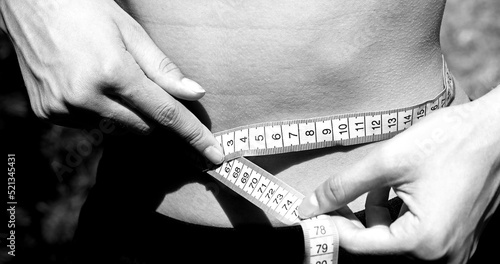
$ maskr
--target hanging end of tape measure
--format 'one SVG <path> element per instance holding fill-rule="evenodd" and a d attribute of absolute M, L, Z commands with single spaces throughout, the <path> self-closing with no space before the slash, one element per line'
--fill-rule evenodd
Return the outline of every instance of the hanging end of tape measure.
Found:
<path fill-rule="evenodd" d="M 300 222 L 304 234 L 305 244 L 305 255 L 304 264 L 314 264 L 318 263 L 333 264 L 338 264 L 339 238 L 338 231 L 335 225 L 329 216 L 325 215 L 321 215 L 316 217 L 304 220 Z"/>

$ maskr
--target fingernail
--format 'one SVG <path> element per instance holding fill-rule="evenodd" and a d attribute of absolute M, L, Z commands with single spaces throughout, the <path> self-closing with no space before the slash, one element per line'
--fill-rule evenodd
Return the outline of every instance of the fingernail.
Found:
<path fill-rule="evenodd" d="M 215 146 L 210 146 L 206 148 L 203 153 L 205 157 L 213 163 L 216 164 L 221 164 L 224 160 L 224 155 L 223 155 L 221 150 Z"/>
<path fill-rule="evenodd" d="M 316 195 L 312 194 L 308 198 L 304 199 L 300 206 L 298 210 L 300 219 L 301 218 L 308 218 L 312 217 L 319 208 L 318 199 L 317 201 Z"/>
<path fill-rule="evenodd" d="M 183 78 L 181 81 L 182 85 L 186 88 L 198 94 L 203 94 L 206 92 L 199 84 L 192 80 L 187 78 Z"/>

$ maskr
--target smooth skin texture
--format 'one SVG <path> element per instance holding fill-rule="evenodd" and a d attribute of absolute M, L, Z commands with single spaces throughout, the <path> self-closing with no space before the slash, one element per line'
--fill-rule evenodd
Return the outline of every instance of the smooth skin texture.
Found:
<path fill-rule="evenodd" d="M 38 117 L 62 125 L 77 126 L 96 125 L 102 117 L 114 121 L 127 129 L 142 134 L 148 134 L 154 127 L 158 126 L 175 131 L 214 164 L 220 164 L 223 160 L 220 146 L 211 133 L 201 122 L 176 99 L 199 100 L 206 92 L 199 84 L 184 76 L 177 66 L 158 48 L 138 23 L 127 14 L 114 1 L 17 1 L 5 0 L 0 2 L 0 9 L 6 29 L 14 44 L 33 110 Z"/>
<path fill-rule="evenodd" d="M 118 3 L 141 24 L 162 51 L 166 54 L 189 76 L 201 84 L 208 92 L 198 101 L 202 107 L 188 108 L 199 117 L 206 117 L 212 131 L 217 132 L 239 126 L 262 122 L 306 118 L 345 113 L 376 111 L 410 106 L 431 99 L 442 90 L 442 56 L 439 41 L 439 28 L 445 1 L 341 1 L 319 0 L 308 2 L 296 0 L 267 1 L 263 0 L 247 1 L 153 0 L 147 1 L 123 0 Z M 210 177 L 200 177 L 200 181 L 188 181 L 181 172 L 176 183 L 172 182 L 169 186 L 181 186 L 177 190 L 167 193 L 157 211 L 170 217 L 196 224 L 226 227 L 251 224 L 283 226 L 279 220 L 262 212 L 243 199 L 239 199 L 219 186 L 215 180 L 205 185 L 202 179 L 210 181 Z M 370 144 L 251 158 L 260 166 L 304 194 L 311 192 L 330 175 L 341 171 L 357 162 L 379 143 Z M 363 197 L 348 205 L 354 211 L 365 209 Z M 453 105 L 468 102 L 467 96 L 460 88 Z M 156 166 L 156 171 L 165 171 L 164 167 L 148 164 L 149 168 Z M 109 155 L 118 156 L 122 153 L 117 152 Z"/>
<path fill-rule="evenodd" d="M 367 156 L 335 175 L 314 175 L 314 177 L 330 177 L 303 205 L 300 212 L 304 217 L 336 210 L 341 216 L 332 216 L 339 228 L 341 246 L 354 253 L 407 254 L 420 259 L 447 258 L 450 263 L 464 263 L 472 253 L 481 230 L 491 213 L 497 208 L 499 179 L 498 89 L 475 102 L 438 111 L 396 138 L 380 144 Z M 109 118 L 139 133 L 147 133 L 157 125 L 176 131 L 215 163 L 221 162 L 215 150 L 219 147 L 208 130 L 176 98 L 202 101 L 203 89 L 182 75 L 178 69 L 154 43 L 137 22 L 112 1 L 36 1 L 0 0 L 0 9 L 5 29 L 13 40 L 34 111 L 39 117 L 62 124 L 75 125 L 81 120 Z M 353 12 L 343 11 L 346 15 L 337 21 L 339 34 L 324 40 L 325 33 L 315 27 L 301 28 L 301 33 L 309 31 L 319 44 L 301 58 L 308 63 L 307 58 L 317 56 L 324 60 L 319 72 L 324 73 L 327 65 L 334 64 L 346 87 L 366 77 L 373 85 L 407 87 L 416 94 L 406 94 L 410 101 L 394 100 L 405 105 L 419 102 L 436 93 L 428 87 L 439 88 L 440 76 L 429 72 L 439 72 L 440 58 L 434 43 L 414 43 L 412 36 L 420 33 L 427 42 L 432 42 L 424 26 L 415 26 L 412 19 L 404 20 L 400 26 L 412 26 L 402 35 L 390 26 L 411 14 L 392 13 L 381 31 L 367 38 L 353 39 L 359 46 L 347 46 L 347 57 L 330 57 L 331 45 L 349 37 L 357 30 L 341 31 L 345 26 L 359 26 L 360 9 L 350 2 Z M 297 78 L 293 67 L 274 71 L 276 76 L 285 71 L 304 83 L 324 77 L 324 86 L 306 94 L 297 93 L 292 82 L 281 101 L 284 108 L 292 95 L 304 105 L 311 100 L 302 97 L 316 93 L 318 109 L 330 102 L 320 102 L 337 76 L 333 74 L 322 76 L 311 75 L 307 72 Z M 286 25 L 287 13 L 276 16 L 273 9 L 254 9 L 269 12 L 262 21 L 256 18 L 249 31 L 258 39 L 265 42 L 260 33 L 266 31 L 271 41 L 274 30 L 285 37 L 302 37 L 296 32 L 280 26 Z M 369 192 L 367 203 L 368 227 L 364 227 L 352 217 L 346 204 L 364 192 Z M 390 224 L 385 207 L 389 186 L 406 202 L 400 219 Z M 182 16 L 191 11 L 194 18 L 198 9 L 177 8 L 169 10 L 185 19 L 180 24 L 175 16 L 171 17 L 171 29 L 193 33 L 200 25 L 192 25 L 196 20 Z M 235 122 L 217 122 L 220 118 L 237 118 L 241 122 L 248 122 L 236 114 L 224 116 L 207 102 L 223 100 L 228 92 L 223 91 L 205 101 L 209 113 L 214 119 L 214 126 L 223 129 Z M 430 80 L 422 76 L 434 76 L 433 82 L 420 90 L 412 89 L 423 85 L 406 82 L 404 86 L 386 78 L 405 66 L 407 76 L 395 76 L 393 79 Z M 338 85 L 339 92 L 349 91 L 334 99 L 341 104 L 358 94 L 365 96 L 368 90 L 343 90 Z M 389 66 L 397 59 L 404 62 L 413 57 L 415 64 L 402 64 L 395 70 L 378 61 L 377 53 Z M 225 25 L 215 24 L 209 28 L 225 38 L 238 32 L 217 31 Z M 157 19 L 143 22 L 153 34 Z M 304 51 L 292 44 L 286 57 Z M 178 211 L 190 211 L 189 205 L 180 199 Z M 209 200 L 204 200 L 208 220 L 212 209 Z M 440 12 L 430 4 L 427 11 L 438 17 Z M 308 69 L 320 62 L 291 66 Z M 206 68 L 186 67 L 191 73 L 202 72 Z M 366 12 L 377 18 L 378 13 L 369 9 L 373 6 L 366 5 Z M 308 12 L 303 12 L 301 24 L 309 22 Z M 323 57 L 314 52 L 319 46 L 324 48 Z M 406 91 L 394 90 L 385 95 L 398 95 Z M 358 110 L 372 107 L 349 104 Z M 289 106 L 291 111 L 304 112 L 297 106 Z M 260 87 L 269 91 L 266 79 Z M 280 118 L 279 114 L 269 111 L 269 116 Z M 452 127 L 446 118 L 456 118 Z M 418 75 L 411 71 L 416 68 L 423 73 Z M 394 57 L 385 57 L 388 49 Z M 230 16 L 233 10 L 229 9 L 224 16 Z M 237 15 L 234 20 L 244 26 Z M 165 10 L 152 8 L 151 13 Z M 387 34 L 384 39 L 376 38 L 381 34 Z M 265 27 L 267 22 L 274 22 L 273 26 Z M 270 59 L 264 51 L 261 58 Z M 364 85 L 364 89 L 380 87 Z M 330 9 L 314 6 L 320 11 Z M 426 147 L 429 140 L 436 144 Z M 418 25 L 436 26 L 422 22 Z M 315 186 L 317 181 L 306 180 Z M 352 160 L 364 155 L 353 155 Z M 318 88 L 315 82 L 309 88 Z M 287 59 L 278 57 L 275 62 Z M 277 98 L 268 96 L 270 102 Z M 249 45 L 248 53 L 254 52 Z M 232 69 L 239 65 L 228 65 Z"/>
<path fill-rule="evenodd" d="M 338 213 L 343 216 L 331 216 L 340 233 L 340 244 L 349 251 L 361 254 L 407 254 L 418 259 L 431 260 L 446 258 L 449 263 L 466 263 L 474 252 L 481 232 L 500 202 L 499 191 L 500 175 L 500 123 L 498 118 L 499 112 L 500 89 L 497 88 L 488 94 L 473 102 L 440 110 L 426 118 L 405 132 L 386 142 L 353 166 L 341 173 L 332 176 L 307 197 L 298 209 L 302 217 L 308 217 L 341 209 Z M 366 216 L 367 226 L 365 227 L 352 217 L 345 205 L 360 195 L 366 193 Z M 397 220 L 392 222 L 386 206 L 390 188 L 403 200 L 404 205 Z"/>

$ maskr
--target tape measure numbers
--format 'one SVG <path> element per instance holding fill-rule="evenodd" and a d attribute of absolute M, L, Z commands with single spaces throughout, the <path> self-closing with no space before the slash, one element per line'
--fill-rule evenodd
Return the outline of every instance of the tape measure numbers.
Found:
<path fill-rule="evenodd" d="M 209 174 L 223 183 L 237 193 L 244 197 L 264 211 L 271 214 L 282 222 L 289 225 L 299 222 L 297 209 L 305 196 L 284 182 L 248 160 L 240 157 L 225 163 L 214 171 L 209 171 Z"/>
<path fill-rule="evenodd" d="M 325 264 L 334 264 L 338 258 L 339 238 L 338 232 L 335 226 L 328 216 L 324 215 L 321 215 L 313 218 L 304 220 L 300 222 L 304 234 L 306 254 L 304 263 Z"/>
<path fill-rule="evenodd" d="M 287 225 L 301 223 L 298 214 L 297 209 L 304 198 L 302 194 L 284 182 L 248 160 L 243 156 L 252 156 L 269 155 L 338 146 L 346 146 L 379 141 L 391 138 L 417 123 L 424 117 L 441 108 L 448 106 L 455 96 L 455 85 L 453 77 L 449 71 L 443 57 L 443 90 L 432 99 L 413 106 L 383 111 L 345 114 L 306 119 L 268 122 L 238 127 L 213 134 L 223 148 L 226 160 L 219 168 L 207 172 L 212 176 L 263 210 Z M 322 217 L 322 223 L 329 222 Z"/>

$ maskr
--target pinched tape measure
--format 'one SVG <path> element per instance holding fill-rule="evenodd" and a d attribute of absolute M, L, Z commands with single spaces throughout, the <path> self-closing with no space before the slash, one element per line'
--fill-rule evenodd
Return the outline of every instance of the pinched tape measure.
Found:
<path fill-rule="evenodd" d="M 217 169 L 208 171 L 210 175 L 266 212 L 272 215 L 282 222 L 289 225 L 300 223 L 303 227 L 306 240 L 306 250 L 308 254 L 308 263 L 336 263 L 338 251 L 338 237 L 335 226 L 329 221 L 327 216 L 311 220 L 300 221 L 297 210 L 304 198 L 302 194 L 284 182 L 248 160 L 243 156 L 252 156 L 269 155 L 337 146 L 346 146 L 379 141 L 388 139 L 407 129 L 418 122 L 424 117 L 441 108 L 448 106 L 455 96 L 455 86 L 453 77 L 449 71 L 443 57 L 443 90 L 435 98 L 413 106 L 383 111 L 345 114 L 306 119 L 269 122 L 243 126 L 216 133 L 215 136 L 222 146 L 226 158 L 224 163 Z M 313 233 L 317 226 L 322 226 L 326 233 Z M 324 241 L 319 244 L 313 241 Z M 313 247 L 320 245 L 317 249 Z"/>

